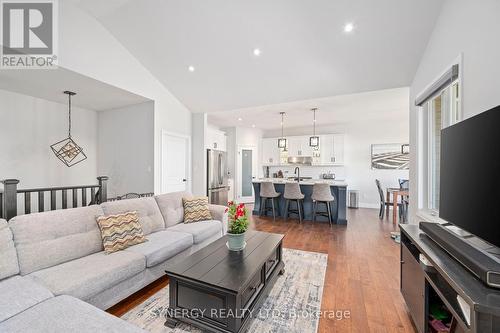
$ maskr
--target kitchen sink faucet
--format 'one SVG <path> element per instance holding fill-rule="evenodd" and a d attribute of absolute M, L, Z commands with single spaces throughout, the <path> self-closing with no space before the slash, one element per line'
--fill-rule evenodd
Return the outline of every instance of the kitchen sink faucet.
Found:
<path fill-rule="evenodd" d="M 300 168 L 297 166 L 294 170 L 294 174 L 297 174 L 297 182 L 300 182 Z"/>

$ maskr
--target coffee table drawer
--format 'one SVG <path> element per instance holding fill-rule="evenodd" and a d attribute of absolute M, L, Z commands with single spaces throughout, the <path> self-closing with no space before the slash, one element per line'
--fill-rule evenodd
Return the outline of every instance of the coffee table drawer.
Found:
<path fill-rule="evenodd" d="M 269 258 L 267 260 L 265 264 L 265 268 L 266 280 L 272 272 L 274 268 L 278 263 L 280 260 L 279 246 L 273 252 Z"/>
<path fill-rule="evenodd" d="M 250 304 L 253 296 L 258 293 L 263 286 L 264 285 L 264 281 L 262 275 L 262 270 L 259 270 L 252 279 L 251 281 L 244 291 L 242 292 L 241 299 L 242 309 L 247 309 L 248 308 Z"/>

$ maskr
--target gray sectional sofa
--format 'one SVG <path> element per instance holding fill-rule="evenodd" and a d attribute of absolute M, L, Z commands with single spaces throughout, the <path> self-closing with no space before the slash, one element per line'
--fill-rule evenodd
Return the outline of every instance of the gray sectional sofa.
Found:
<path fill-rule="evenodd" d="M 142 330 L 102 311 L 110 307 L 164 275 L 167 266 L 180 260 L 224 235 L 227 231 L 227 215 L 223 206 L 209 205 L 213 220 L 184 224 L 182 198 L 191 195 L 185 192 L 176 192 L 152 197 L 109 202 L 93 206 L 17 216 L 8 222 L 0 219 L 0 332 L 141 332 Z M 96 216 L 120 213 L 133 210 L 138 212 L 139 220 L 148 241 L 111 254 L 104 254 L 99 230 L 96 222 Z"/>

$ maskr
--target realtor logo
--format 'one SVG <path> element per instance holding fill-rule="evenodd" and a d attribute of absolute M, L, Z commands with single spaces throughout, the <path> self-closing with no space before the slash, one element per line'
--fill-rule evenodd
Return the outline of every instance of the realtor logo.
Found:
<path fill-rule="evenodd" d="M 44 69 L 57 67 L 57 0 L 33 0 L 29 1 L 11 0 L 0 0 L 0 16 L 2 20 L 1 28 L 2 30 L 0 35 L 2 48 L 1 59 L 1 69 L 27 69 L 42 68 Z"/>

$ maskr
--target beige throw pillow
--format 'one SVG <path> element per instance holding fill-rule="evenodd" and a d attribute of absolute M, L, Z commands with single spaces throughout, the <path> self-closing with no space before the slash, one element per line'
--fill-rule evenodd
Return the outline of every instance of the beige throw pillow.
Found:
<path fill-rule="evenodd" d="M 146 241 L 141 225 L 140 226 L 138 215 L 136 211 L 132 211 L 120 214 L 101 216 L 97 218 L 97 223 L 100 229 L 105 253 L 112 253 Z"/>
<path fill-rule="evenodd" d="M 208 203 L 208 197 L 194 197 L 192 198 L 183 198 L 184 214 L 184 223 L 189 223 L 212 219 L 211 212 L 210 214 Z"/>

